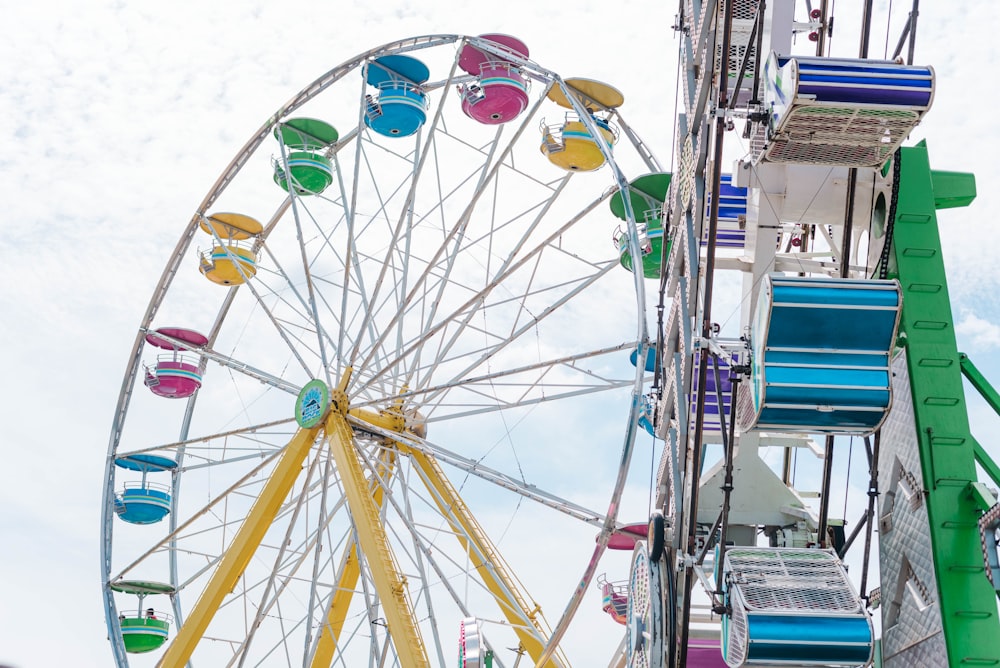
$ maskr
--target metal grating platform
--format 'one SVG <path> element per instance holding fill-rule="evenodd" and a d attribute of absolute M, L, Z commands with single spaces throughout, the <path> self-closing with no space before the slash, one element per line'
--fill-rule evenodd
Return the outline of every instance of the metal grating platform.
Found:
<path fill-rule="evenodd" d="M 765 66 L 765 86 L 766 138 L 755 155 L 755 159 L 781 163 L 858 167 L 880 167 L 902 143 L 931 106 L 934 90 L 934 73 L 931 68 L 901 65 L 891 61 L 872 61 L 811 57 L 785 57 L 772 53 Z"/>

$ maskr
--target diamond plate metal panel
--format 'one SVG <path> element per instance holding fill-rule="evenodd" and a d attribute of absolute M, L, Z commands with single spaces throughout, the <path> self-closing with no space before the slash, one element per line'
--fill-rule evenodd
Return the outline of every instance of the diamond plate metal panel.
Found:
<path fill-rule="evenodd" d="M 679 177 L 679 185 L 680 199 L 682 208 L 687 209 L 691 207 L 692 199 L 694 192 L 695 171 L 696 171 L 694 146 L 692 137 L 689 134 L 684 140 L 678 166 L 678 175 L 673 178 Z"/>
<path fill-rule="evenodd" d="M 903 352 L 893 361 L 893 407 L 881 431 L 879 474 L 879 523 L 883 667 L 888 668 L 910 668 L 914 666 L 947 666 L 947 655 L 940 613 L 926 505 L 923 501 L 922 475 L 906 358 Z"/>
<path fill-rule="evenodd" d="M 933 636 L 909 646 L 893 656 L 887 658 L 885 640 L 882 645 L 883 659 L 882 666 L 889 668 L 915 668 L 919 667 L 934 668 L 945 668 L 948 664 L 945 645 L 939 633 L 938 638 Z"/>
<path fill-rule="evenodd" d="M 695 81 L 695 86 L 693 96 L 687 108 L 688 114 L 693 118 L 701 118 L 705 113 L 716 90 L 714 77 L 708 75 L 714 72 L 713 68 L 714 58 L 711 51 L 707 49 L 702 49 L 694 55 L 698 66 L 698 75 Z"/>
<path fill-rule="evenodd" d="M 688 30 L 691 37 L 693 50 L 697 51 L 702 47 L 701 43 L 702 33 L 709 7 L 712 3 L 708 2 L 694 1 L 689 0 L 686 4 L 686 15 L 688 18 Z"/>
<path fill-rule="evenodd" d="M 674 482 L 676 478 L 672 463 L 677 456 L 676 448 L 682 443 L 686 443 L 686 424 L 684 419 L 679 420 L 677 416 L 686 415 L 687 407 L 682 395 L 683 380 L 686 369 L 686 357 L 690 336 L 690 322 L 687 316 L 688 280 L 684 274 L 690 270 L 689 256 L 690 252 L 689 224 L 676 227 L 667 270 L 669 291 L 673 296 L 668 312 L 664 335 L 664 360 L 666 371 L 663 393 L 660 399 L 656 431 L 665 440 L 657 475 L 657 505 L 662 507 L 666 490 L 675 489 Z M 690 215 L 684 215 L 686 221 Z"/>

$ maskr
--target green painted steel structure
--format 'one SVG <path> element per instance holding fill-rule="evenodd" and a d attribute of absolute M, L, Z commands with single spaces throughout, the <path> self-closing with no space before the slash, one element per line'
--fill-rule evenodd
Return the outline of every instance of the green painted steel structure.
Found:
<path fill-rule="evenodd" d="M 964 376 L 972 385 L 995 412 L 1000 416 L 1000 393 L 990 384 L 986 378 L 964 353 L 959 353 L 961 369 Z M 977 441 L 976 446 L 976 461 L 994 484 L 1000 487 L 1000 468 L 985 451 Z M 991 504 L 987 504 L 985 509 L 989 508 Z M 996 501 L 991 499 L 991 503 Z"/>
<path fill-rule="evenodd" d="M 1000 666 L 1000 622 L 997 615 L 997 594 L 985 576 L 977 521 L 982 512 L 981 502 L 972 491 L 977 481 L 976 458 L 986 456 L 971 434 L 964 397 L 960 352 L 958 352 L 935 211 L 941 203 L 970 202 L 975 188 L 970 176 L 937 179 L 930 167 L 926 144 L 900 149 L 899 191 L 893 235 L 895 275 L 900 281 L 904 295 L 901 328 L 905 341 L 919 446 L 942 620 L 950 666 Z"/>

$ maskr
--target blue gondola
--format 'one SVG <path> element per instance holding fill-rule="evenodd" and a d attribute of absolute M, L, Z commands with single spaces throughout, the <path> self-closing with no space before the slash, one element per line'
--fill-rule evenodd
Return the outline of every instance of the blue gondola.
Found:
<path fill-rule="evenodd" d="M 765 111 L 768 115 L 765 141 L 758 157 L 772 162 L 857 167 L 875 167 L 883 165 L 920 121 L 932 103 L 934 91 L 934 71 L 930 67 L 904 65 L 889 61 L 811 57 L 783 57 L 772 53 L 765 66 Z"/>
<path fill-rule="evenodd" d="M 865 434 L 873 432 L 883 421 L 891 405 L 890 356 L 894 346 L 901 308 L 901 293 L 897 281 L 798 277 L 773 274 L 765 277 L 751 333 L 752 382 L 749 391 L 751 419 L 744 421 L 743 428 L 813 433 Z"/>
<path fill-rule="evenodd" d="M 735 667 L 751 665 L 837 666 L 865 666 L 871 661 L 874 645 L 872 624 L 863 604 L 852 586 L 842 563 L 832 551 L 795 548 L 733 548 L 726 552 L 723 568 L 725 599 L 729 612 L 723 616 L 723 655 L 728 665 Z"/>
<path fill-rule="evenodd" d="M 429 77 L 429 70 L 425 64 L 415 58 L 396 54 L 377 58 L 365 66 L 364 73 L 366 82 L 378 90 L 377 96 L 367 96 L 363 121 L 367 126 L 379 134 L 389 137 L 404 137 L 412 135 L 420 129 L 426 120 L 428 101 L 422 86 Z"/>
<path fill-rule="evenodd" d="M 716 239 L 717 248 L 735 248 L 742 249 L 745 245 L 748 188 L 732 185 L 732 174 L 722 174 L 720 178 L 718 220 Z M 707 225 L 700 245 L 707 246 L 708 240 L 708 229 Z M 711 204 L 711 195 L 706 200 L 706 217 L 708 216 Z"/>
<path fill-rule="evenodd" d="M 719 377 L 718 392 L 714 365 L 710 357 L 706 379 L 704 402 L 703 438 L 710 442 L 722 442 L 722 420 L 720 416 L 720 405 L 718 399 L 720 391 L 722 396 L 722 413 L 725 417 L 727 428 L 732 417 L 732 391 L 733 383 L 731 377 L 729 360 L 720 356 L 718 363 L 719 371 Z M 700 351 L 695 353 L 693 369 L 693 380 L 690 401 L 691 406 L 696 405 L 698 390 Z M 692 414 L 690 428 L 694 430 L 696 417 Z M 738 352 L 733 354 L 733 360 L 738 364 L 740 357 Z"/>
<path fill-rule="evenodd" d="M 170 511 L 171 503 L 170 488 L 166 485 L 148 481 L 147 477 L 150 472 L 173 471 L 178 466 L 174 460 L 166 457 L 148 454 L 135 454 L 117 458 L 114 463 L 121 468 L 142 473 L 141 480 L 125 482 L 122 492 L 114 498 L 114 510 L 123 521 L 135 524 L 150 524 L 162 521 Z"/>

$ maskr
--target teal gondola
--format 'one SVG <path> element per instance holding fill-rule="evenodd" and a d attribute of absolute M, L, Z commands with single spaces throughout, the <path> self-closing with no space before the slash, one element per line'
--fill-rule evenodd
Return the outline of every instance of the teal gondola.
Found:
<path fill-rule="evenodd" d="M 741 427 L 769 431 L 866 435 L 879 428 L 891 405 L 890 359 L 895 343 L 902 301 L 899 284 L 893 280 L 813 278 L 771 274 L 765 278 L 751 333 L 751 383 L 741 389 Z"/>

